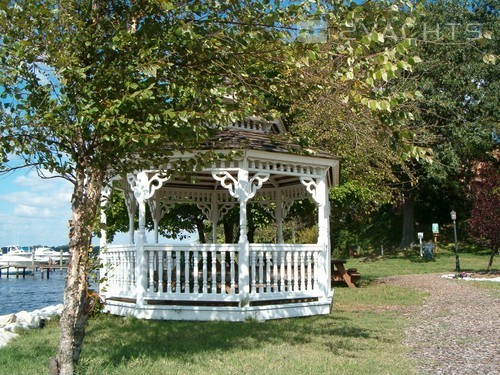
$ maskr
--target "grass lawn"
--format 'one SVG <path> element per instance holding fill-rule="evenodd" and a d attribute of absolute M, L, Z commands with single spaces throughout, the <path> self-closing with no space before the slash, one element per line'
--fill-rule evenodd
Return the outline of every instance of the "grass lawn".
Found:
<path fill-rule="evenodd" d="M 422 261 L 418 255 L 403 254 L 387 257 L 348 260 L 347 267 L 357 267 L 362 274 L 361 287 L 356 289 L 341 287 L 335 288 L 334 309 L 329 316 L 268 321 L 263 323 L 248 321 L 243 323 L 205 322 L 143 321 L 137 319 L 103 316 L 90 321 L 77 374 L 236 374 L 409 374 L 414 373 L 414 363 L 409 359 L 407 350 L 401 343 L 407 323 L 405 315 L 413 307 L 422 304 L 425 295 L 419 291 L 370 282 L 379 277 L 403 274 L 432 272 L 453 273 L 455 265 L 453 252 L 445 249 L 433 261 Z M 56 353 L 59 332 L 57 322 L 53 320 L 45 328 L 26 332 L 0 351 L 0 374 L 47 374 L 48 359 Z M 460 254 L 462 270 L 481 270 L 487 266 L 488 252 L 476 254 L 465 252 Z M 486 288 L 493 293 L 499 293 L 497 283 L 473 283 L 479 288 Z"/>
<path fill-rule="evenodd" d="M 355 259 L 349 259 L 345 267 L 352 268 L 357 268 L 362 275 L 362 285 L 370 284 L 374 280 L 378 278 L 390 276 L 409 274 L 442 273 L 455 273 L 455 260 L 454 245 L 440 246 L 436 256 L 429 260 L 420 257 L 418 247 L 410 251 L 400 252 L 396 254 L 383 256 L 378 256 L 374 255 L 365 257 L 361 256 Z M 485 271 L 487 266 L 490 254 L 490 250 L 478 250 L 472 247 L 467 247 L 459 245 L 459 259 L 461 271 L 471 272 L 472 271 Z M 498 263 L 498 258 L 494 260 Z M 495 269 L 495 261 L 493 265 Z"/>

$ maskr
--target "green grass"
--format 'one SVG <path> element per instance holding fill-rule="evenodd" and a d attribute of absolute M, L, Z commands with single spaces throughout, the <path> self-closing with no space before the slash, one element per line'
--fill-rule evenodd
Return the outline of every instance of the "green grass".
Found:
<path fill-rule="evenodd" d="M 232 374 L 236 373 L 251 374 L 311 374 L 322 373 L 351 374 L 357 373 L 386 374 L 405 374 L 414 367 L 400 343 L 403 338 L 404 321 L 398 318 L 396 311 L 382 312 L 335 308 L 334 312 L 328 316 L 262 322 L 250 321 L 242 323 L 145 321 L 129 318 L 106 316 L 91 321 L 88 328 L 84 349 L 78 370 L 78 374 L 207 374 Z M 41 330 L 35 330 L 24 334 L 0 351 L 0 374 L 44 374 L 47 370 L 48 358 L 55 353 L 57 346 L 58 328 L 54 323 Z M 347 307 L 350 296 L 346 291 L 342 291 L 337 298 Z"/>
<path fill-rule="evenodd" d="M 346 267 L 351 268 L 357 268 L 362 275 L 362 285 L 367 285 L 377 278 L 399 275 L 414 274 L 437 273 L 455 273 L 455 260 L 454 245 L 449 245 L 445 246 L 439 245 L 438 252 L 436 256 L 430 260 L 420 257 L 418 247 L 410 251 L 400 252 L 394 255 L 380 256 L 374 255 L 348 260 Z M 490 250 L 479 250 L 473 247 L 468 247 L 459 245 L 459 259 L 461 271 L 471 272 L 472 271 L 482 271 L 486 270 L 490 254 Z"/>
<path fill-rule="evenodd" d="M 395 275 L 432 272 L 453 273 L 455 265 L 453 252 L 444 248 L 433 261 L 424 261 L 416 254 L 403 254 L 380 258 L 349 259 L 347 267 L 356 267 L 362 274 L 361 288 L 352 289 L 341 287 L 335 289 L 333 312 L 328 316 L 268 321 L 263 323 L 248 321 L 243 323 L 205 322 L 143 321 L 137 319 L 104 316 L 90 320 L 77 374 L 145 374 L 149 375 L 164 374 L 295 374 L 410 374 L 415 372 L 415 365 L 409 358 L 407 350 L 401 343 L 408 322 L 404 317 L 405 312 L 422 304 L 425 294 L 413 289 L 399 287 L 373 282 L 376 278 Z M 45 328 L 26 332 L 0 351 L 0 374 L 47 374 L 48 359 L 56 353 L 59 333 L 57 322 L 50 322 Z M 460 255 L 462 269 L 476 271 L 486 268 L 488 252 L 475 253 L 464 251 Z M 500 293 L 499 283 L 473 282 L 474 286 L 485 289 L 490 293 Z"/>

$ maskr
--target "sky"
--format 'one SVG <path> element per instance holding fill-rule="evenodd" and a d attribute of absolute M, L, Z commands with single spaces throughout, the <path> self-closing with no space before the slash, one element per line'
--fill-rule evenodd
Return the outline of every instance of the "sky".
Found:
<path fill-rule="evenodd" d="M 71 217 L 71 208 L 70 203 L 72 191 L 72 184 L 61 178 L 43 179 L 38 176 L 35 170 L 20 170 L 8 175 L 0 175 L 0 248 L 14 245 L 25 246 L 58 246 L 69 244 L 67 222 Z M 113 243 L 128 243 L 128 234 L 116 234 Z M 100 240 L 94 237 L 93 244 L 98 245 Z M 193 242 L 197 238 L 188 238 L 185 242 Z M 160 238 L 160 242 L 177 242 Z"/>
<path fill-rule="evenodd" d="M 71 216 L 70 204 L 72 185 L 62 178 L 48 179 L 41 179 L 34 170 L 20 170 L 7 175 L 0 175 L 0 246 L 8 246 L 12 245 L 29 246 L 39 245 L 54 246 L 68 244 L 68 231 L 67 224 Z"/>

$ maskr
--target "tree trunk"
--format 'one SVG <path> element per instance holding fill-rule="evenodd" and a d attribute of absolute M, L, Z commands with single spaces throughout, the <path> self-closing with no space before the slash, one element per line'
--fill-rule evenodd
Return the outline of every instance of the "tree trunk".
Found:
<path fill-rule="evenodd" d="M 206 243 L 206 239 L 204 230 L 205 228 L 203 220 L 197 220 L 195 225 L 196 225 L 198 235 L 200 244 L 201 243 L 204 244 Z M 214 241 L 216 240 L 215 238 Z"/>
<path fill-rule="evenodd" d="M 410 247 L 414 242 L 414 198 L 412 192 L 404 192 L 403 211 L 403 220 L 402 237 L 400 247 L 404 249 Z"/>
<path fill-rule="evenodd" d="M 234 232 L 235 225 L 232 223 L 225 221 L 223 224 L 224 231 L 225 243 L 235 243 L 235 239 Z"/>
<path fill-rule="evenodd" d="M 490 255 L 489 262 L 487 268 L 488 273 L 491 269 L 493 262 L 494 258 L 498 251 L 498 247 L 494 246 L 492 246 L 492 250 Z"/>
<path fill-rule="evenodd" d="M 60 321 L 60 338 L 59 349 L 56 359 L 51 361 L 50 368 L 51 374 L 74 375 L 82 348 L 88 316 L 87 296 L 88 288 L 88 281 L 90 269 L 89 264 L 89 252 L 92 236 L 92 225 L 98 213 L 102 184 L 102 173 L 98 171 L 86 171 L 84 167 L 77 169 L 76 181 L 72 198 L 72 226 L 69 233 L 71 258 L 67 272 L 64 305 Z"/>

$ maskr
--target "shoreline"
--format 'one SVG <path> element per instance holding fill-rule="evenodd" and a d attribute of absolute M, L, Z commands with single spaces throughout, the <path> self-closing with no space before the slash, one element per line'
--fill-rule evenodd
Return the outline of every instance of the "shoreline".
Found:
<path fill-rule="evenodd" d="M 61 314 L 63 308 L 63 304 L 53 305 L 47 306 L 41 309 L 37 309 L 30 312 L 26 311 L 21 311 L 14 313 L 3 315 L 0 316 L 0 348 L 5 347 L 10 341 L 18 336 L 17 331 L 40 328 L 44 326 L 45 322 Z"/>

